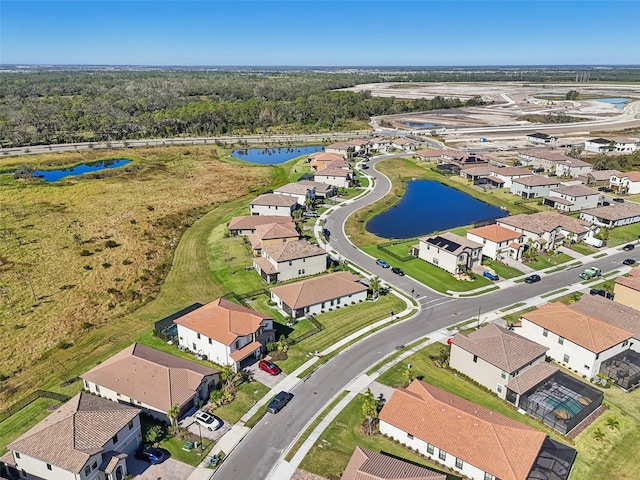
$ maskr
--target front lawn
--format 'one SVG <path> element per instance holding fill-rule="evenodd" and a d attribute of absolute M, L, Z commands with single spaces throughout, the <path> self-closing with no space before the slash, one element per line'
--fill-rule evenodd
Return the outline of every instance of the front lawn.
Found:
<path fill-rule="evenodd" d="M 541 270 L 562 264 L 573 260 L 573 258 L 566 254 L 562 253 L 556 253 L 558 254 L 544 255 L 537 255 L 535 263 L 528 263 L 527 265 L 535 270 Z"/>
<path fill-rule="evenodd" d="M 243 415 L 259 400 L 269 392 L 270 388 L 256 381 L 253 381 L 248 383 L 244 383 L 239 386 L 236 392 L 236 396 L 233 402 L 215 409 L 213 413 L 228 423 L 234 424 L 238 422 Z"/>
<path fill-rule="evenodd" d="M 175 437 L 167 437 L 160 442 L 160 447 L 164 448 L 170 452 L 173 459 L 192 466 L 195 467 L 199 465 L 216 443 L 211 440 L 203 438 L 204 451 L 200 447 L 187 451 L 183 450 L 182 447 L 186 441 Z"/>
<path fill-rule="evenodd" d="M 512 267 L 499 262 L 493 260 L 487 257 L 483 258 L 482 265 L 489 267 L 498 275 L 502 278 L 508 279 L 517 277 L 523 275 L 523 272 Z"/>
<path fill-rule="evenodd" d="M 426 460 L 400 445 L 379 435 L 371 437 L 364 434 L 361 427 L 362 417 L 362 396 L 358 396 L 352 400 L 328 427 L 324 431 L 300 464 L 300 468 L 326 478 L 340 478 L 356 446 L 387 454 L 438 471 L 435 467 Z M 449 473 L 448 480 L 455 480 L 460 478 Z"/>
<path fill-rule="evenodd" d="M 580 243 L 577 243 L 569 245 L 569 248 L 583 255 L 590 255 L 597 252 L 599 250 L 594 247 L 584 244 Z"/>
<path fill-rule="evenodd" d="M 607 246 L 611 247 L 637 241 L 640 235 L 640 223 L 632 224 L 613 228 L 609 232 L 607 243 Z"/>

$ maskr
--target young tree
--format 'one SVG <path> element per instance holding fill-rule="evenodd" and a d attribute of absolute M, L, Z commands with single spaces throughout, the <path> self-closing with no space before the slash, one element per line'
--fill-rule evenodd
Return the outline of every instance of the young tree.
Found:
<path fill-rule="evenodd" d="M 373 436 L 377 432 L 378 416 L 382 403 L 375 398 L 370 388 L 368 388 L 366 393 L 364 396 L 362 404 L 362 411 L 364 418 L 364 424 L 366 431 L 369 436 Z"/>
<path fill-rule="evenodd" d="M 223 389 L 228 390 L 232 392 L 235 391 L 235 384 L 234 382 L 236 377 L 236 373 L 232 365 L 225 365 L 220 372 L 220 377 L 223 384 Z"/>
<path fill-rule="evenodd" d="M 599 428 L 598 428 L 594 431 L 593 436 L 593 438 L 598 442 L 602 441 L 605 436 L 604 432 Z"/>
<path fill-rule="evenodd" d="M 620 429 L 619 422 L 616 417 L 608 417 L 606 420 L 606 425 L 612 430 L 618 430 Z"/>
<path fill-rule="evenodd" d="M 407 368 L 404 370 L 402 375 L 403 377 L 405 387 L 409 385 L 414 379 L 415 377 L 411 364 L 407 364 Z"/>
<path fill-rule="evenodd" d="M 375 276 L 369 280 L 369 288 L 371 291 L 372 295 L 372 299 L 376 300 L 378 297 L 380 293 L 381 289 L 381 283 L 379 277 Z"/>
<path fill-rule="evenodd" d="M 178 417 L 180 413 L 180 409 L 179 405 L 175 404 L 174 403 L 167 413 L 167 416 L 169 419 L 173 428 L 177 431 L 179 427 L 178 422 Z"/>

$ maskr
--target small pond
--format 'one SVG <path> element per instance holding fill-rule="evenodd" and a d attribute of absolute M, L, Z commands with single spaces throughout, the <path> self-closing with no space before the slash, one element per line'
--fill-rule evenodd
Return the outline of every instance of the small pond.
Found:
<path fill-rule="evenodd" d="M 261 164 L 279 164 L 303 155 L 308 155 L 322 150 L 323 146 L 294 146 L 292 147 L 264 148 L 256 148 L 240 149 L 232 151 L 232 156 L 241 160 Z"/>
<path fill-rule="evenodd" d="M 421 180 L 407 182 L 406 192 L 398 204 L 386 211 L 372 218 L 366 225 L 366 230 L 380 237 L 397 239 L 410 238 L 426 235 L 436 231 L 442 231 L 457 227 L 507 216 L 508 212 L 504 211 L 499 208 L 480 201 L 463 192 L 435 181 Z"/>
<path fill-rule="evenodd" d="M 413 122 L 407 121 L 409 122 L 404 122 L 404 125 L 407 126 L 414 128 L 432 128 L 436 127 L 436 125 L 431 123 L 423 123 Z"/>
<path fill-rule="evenodd" d="M 120 167 L 129 164 L 131 161 L 127 159 L 109 159 L 111 160 L 106 160 L 77 165 L 73 167 L 60 169 L 48 170 L 35 170 L 32 176 L 40 178 L 48 182 L 54 182 L 70 176 L 76 176 L 88 173 L 92 173 L 107 169 L 111 169 Z"/>
<path fill-rule="evenodd" d="M 595 99 L 596 101 L 606 103 L 613 104 L 619 109 L 624 109 L 624 108 L 626 104 L 632 100 L 629 98 L 622 98 L 616 97 L 614 98 L 603 98 Z"/>

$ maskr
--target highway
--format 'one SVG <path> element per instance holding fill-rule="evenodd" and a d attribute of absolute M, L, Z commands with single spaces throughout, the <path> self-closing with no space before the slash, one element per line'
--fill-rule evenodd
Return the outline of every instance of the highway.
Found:
<path fill-rule="evenodd" d="M 214 475 L 215 480 L 225 479 L 232 480 L 253 478 L 266 479 L 272 468 L 279 462 L 294 440 L 316 413 L 322 410 L 335 394 L 343 390 L 354 379 L 395 349 L 397 345 L 408 344 L 429 333 L 476 316 L 479 308 L 483 312 L 489 312 L 581 281 L 577 276 L 581 269 L 575 268 L 562 271 L 543 277 L 541 282 L 533 284 L 519 284 L 510 288 L 471 298 L 451 298 L 435 292 L 407 277 L 399 277 L 375 264 L 375 260 L 354 247 L 345 236 L 342 227 L 345 219 L 357 209 L 385 195 L 389 188 L 389 180 L 373 168 L 368 171 L 376 178 L 376 187 L 370 194 L 359 200 L 338 209 L 329 218 L 326 225 L 331 231 L 331 247 L 343 256 L 403 291 L 409 293 L 413 287 L 419 297 L 420 311 L 411 318 L 384 329 L 351 346 L 320 367 L 306 380 L 293 389 L 294 398 L 278 415 L 267 414 L 239 444 Z M 589 266 L 600 267 L 604 273 L 621 267 L 624 259 L 629 257 L 629 252 L 621 252 L 590 262 Z M 389 157 L 383 157 L 369 163 L 372 165 Z"/>

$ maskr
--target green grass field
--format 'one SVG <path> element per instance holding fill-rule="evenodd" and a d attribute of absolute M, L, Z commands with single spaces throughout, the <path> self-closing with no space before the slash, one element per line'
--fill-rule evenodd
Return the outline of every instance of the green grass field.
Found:
<path fill-rule="evenodd" d="M 254 381 L 248 383 L 244 383 L 239 386 L 236 392 L 236 397 L 233 402 L 215 409 L 214 414 L 228 423 L 234 424 L 238 422 L 243 415 L 259 400 L 270 391 L 270 388 L 258 382 Z"/>

